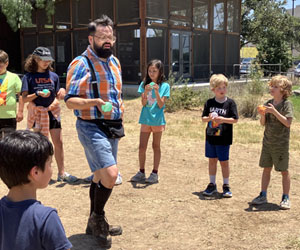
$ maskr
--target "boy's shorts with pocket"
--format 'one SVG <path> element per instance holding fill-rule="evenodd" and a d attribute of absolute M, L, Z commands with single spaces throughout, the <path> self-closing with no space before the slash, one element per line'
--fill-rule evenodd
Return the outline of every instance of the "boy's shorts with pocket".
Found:
<path fill-rule="evenodd" d="M 148 132 L 148 133 L 152 132 L 154 133 L 159 132 L 163 132 L 165 129 L 165 125 L 156 126 L 152 126 L 144 124 L 141 124 L 141 132 Z"/>
<path fill-rule="evenodd" d="M 278 150 L 276 151 L 267 149 L 267 148 L 263 146 L 262 149 L 259 164 L 259 166 L 263 168 L 268 167 L 272 167 L 274 164 L 274 169 L 277 171 L 286 171 L 288 170 L 289 162 L 289 152 L 285 150 L 283 151 Z"/>

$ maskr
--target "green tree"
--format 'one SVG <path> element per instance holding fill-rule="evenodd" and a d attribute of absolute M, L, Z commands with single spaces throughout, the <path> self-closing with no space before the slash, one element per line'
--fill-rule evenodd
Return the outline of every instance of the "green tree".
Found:
<path fill-rule="evenodd" d="M 45 9 L 47 14 L 47 18 L 48 16 L 49 20 L 54 13 L 54 8 L 55 0 L 0 0 L 0 5 L 1 11 L 6 17 L 7 21 L 11 28 L 15 31 L 20 28 L 26 27 L 30 27 L 32 24 L 31 16 L 32 12 L 32 10 L 36 8 L 41 9 Z"/>
<path fill-rule="evenodd" d="M 282 63 L 281 71 L 286 71 L 291 65 L 292 58 L 291 55 L 291 44 L 293 43 L 298 44 L 299 34 L 295 28 L 299 26 L 299 19 L 295 18 L 288 14 L 283 4 L 286 4 L 286 0 L 281 1 L 279 0 L 242 0 L 242 20 L 241 43 L 241 47 L 251 42 L 251 43 L 255 44 L 259 52 L 259 61 L 262 63 L 266 63 L 275 64 Z"/>

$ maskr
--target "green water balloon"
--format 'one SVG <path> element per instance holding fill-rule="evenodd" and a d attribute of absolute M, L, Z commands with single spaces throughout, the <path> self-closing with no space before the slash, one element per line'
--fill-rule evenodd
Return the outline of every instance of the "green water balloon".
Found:
<path fill-rule="evenodd" d="M 103 112 L 110 112 L 112 109 L 112 104 L 109 102 L 105 102 L 104 106 L 103 104 L 101 108 Z"/>

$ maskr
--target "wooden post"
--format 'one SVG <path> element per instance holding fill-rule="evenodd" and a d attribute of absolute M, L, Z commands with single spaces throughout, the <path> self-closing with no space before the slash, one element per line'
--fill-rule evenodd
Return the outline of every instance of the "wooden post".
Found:
<path fill-rule="evenodd" d="M 143 79 L 145 75 L 145 70 L 147 63 L 147 50 L 146 31 L 146 0 L 139 0 L 139 6 L 140 24 L 140 68 L 141 78 Z"/>

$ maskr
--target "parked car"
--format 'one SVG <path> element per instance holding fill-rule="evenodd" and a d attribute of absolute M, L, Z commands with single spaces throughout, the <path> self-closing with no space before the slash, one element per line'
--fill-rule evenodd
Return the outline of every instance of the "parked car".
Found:
<path fill-rule="evenodd" d="M 300 63 L 299 63 L 294 70 L 294 76 L 296 77 L 300 77 Z"/>
<path fill-rule="evenodd" d="M 240 65 L 240 74 L 249 74 L 250 72 L 251 67 L 251 63 L 253 62 L 255 58 L 243 58 L 243 59 Z"/>
<path fill-rule="evenodd" d="M 298 65 L 300 62 L 300 60 L 297 60 L 293 61 L 294 66 L 295 65 Z"/>

